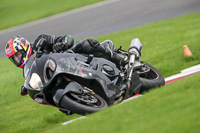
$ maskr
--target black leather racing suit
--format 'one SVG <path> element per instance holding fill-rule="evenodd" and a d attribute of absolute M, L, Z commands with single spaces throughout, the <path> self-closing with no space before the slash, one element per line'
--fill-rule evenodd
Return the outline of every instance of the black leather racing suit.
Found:
<path fill-rule="evenodd" d="M 63 51 L 71 50 L 76 53 L 92 54 L 97 57 L 100 57 L 105 58 L 113 62 L 119 67 L 120 65 L 124 65 L 126 62 L 125 56 L 117 54 L 117 52 L 115 52 L 114 44 L 109 40 L 107 40 L 100 44 L 97 40 L 92 39 L 88 39 L 74 43 L 74 38 L 69 35 L 61 36 L 55 37 L 57 36 L 43 34 L 39 35 L 32 45 L 34 51 L 37 51 L 39 46 L 43 45 L 43 49 L 48 52 L 48 53 L 53 51 L 53 47 L 58 46 L 58 47 L 61 46 L 57 44 L 62 43 L 62 45 L 63 46 L 59 49 Z M 58 50 L 57 52 L 59 52 Z"/>
<path fill-rule="evenodd" d="M 48 52 L 52 52 L 54 50 L 52 49 L 55 44 L 60 43 L 64 43 L 67 47 L 68 45 L 68 49 L 66 46 L 65 50 L 69 49 L 70 48 L 71 48 L 74 43 L 74 38 L 73 38 L 69 35 L 59 36 L 57 37 L 53 35 L 52 35 L 43 34 L 39 35 L 31 45 L 34 51 L 37 51 L 40 46 L 43 45 L 42 47 L 44 47 L 42 48 Z"/>

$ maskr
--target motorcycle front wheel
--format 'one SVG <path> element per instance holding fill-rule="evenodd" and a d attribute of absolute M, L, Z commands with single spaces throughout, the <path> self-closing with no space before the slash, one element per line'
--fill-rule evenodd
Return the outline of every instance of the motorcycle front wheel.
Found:
<path fill-rule="evenodd" d="M 98 95 L 96 94 L 92 94 L 89 92 L 85 92 L 84 94 L 68 93 L 62 97 L 60 104 L 60 106 L 61 106 L 66 109 L 72 111 L 70 112 L 76 113 L 81 115 L 90 114 L 101 110 L 107 107 L 107 104 L 105 100 Z"/>
<path fill-rule="evenodd" d="M 141 83 L 142 85 L 141 89 L 141 93 L 145 91 L 147 91 L 153 88 L 159 87 L 165 84 L 165 81 L 163 76 L 160 71 L 155 68 L 149 64 L 148 63 L 144 63 L 146 64 L 141 68 L 138 71 L 140 78 Z"/>

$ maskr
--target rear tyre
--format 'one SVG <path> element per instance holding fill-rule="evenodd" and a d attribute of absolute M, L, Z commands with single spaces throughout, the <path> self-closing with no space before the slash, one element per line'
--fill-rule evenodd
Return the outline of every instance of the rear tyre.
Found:
<path fill-rule="evenodd" d="M 165 81 L 163 75 L 155 68 L 149 64 L 147 63 L 145 63 L 145 66 L 141 68 L 138 72 L 140 76 L 140 80 L 142 85 L 141 89 L 141 93 L 145 91 L 147 91 L 153 88 L 159 87 L 165 84 Z"/>

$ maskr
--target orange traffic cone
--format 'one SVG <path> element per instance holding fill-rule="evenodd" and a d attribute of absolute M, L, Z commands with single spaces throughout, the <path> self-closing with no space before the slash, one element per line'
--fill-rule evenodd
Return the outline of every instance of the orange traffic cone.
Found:
<path fill-rule="evenodd" d="M 192 54 L 187 45 L 184 45 L 183 48 L 184 52 L 184 56 L 189 56 L 187 57 L 192 56 Z"/>

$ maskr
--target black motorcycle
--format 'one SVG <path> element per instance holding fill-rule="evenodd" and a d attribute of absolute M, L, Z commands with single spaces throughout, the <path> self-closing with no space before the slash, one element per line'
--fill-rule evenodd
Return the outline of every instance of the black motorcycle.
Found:
<path fill-rule="evenodd" d="M 24 72 L 25 82 L 22 88 L 27 90 L 28 93 L 32 99 L 41 104 L 51 105 L 57 107 L 62 111 L 69 114 L 71 112 L 84 115 L 85 114 L 96 112 L 110 105 L 118 103 L 136 94 L 142 93 L 143 91 L 147 91 L 152 88 L 158 87 L 164 85 L 164 79 L 161 73 L 157 69 L 150 65 L 144 62 L 139 60 L 141 54 L 142 44 L 138 38 L 132 40 L 129 51 L 124 51 L 118 48 L 117 52 L 121 54 L 127 55 L 128 59 L 128 63 L 124 66 L 118 67 L 112 62 L 103 58 L 95 57 L 92 55 L 85 55 L 71 52 L 44 54 L 38 59 L 34 54 L 30 57 L 24 68 Z"/>

